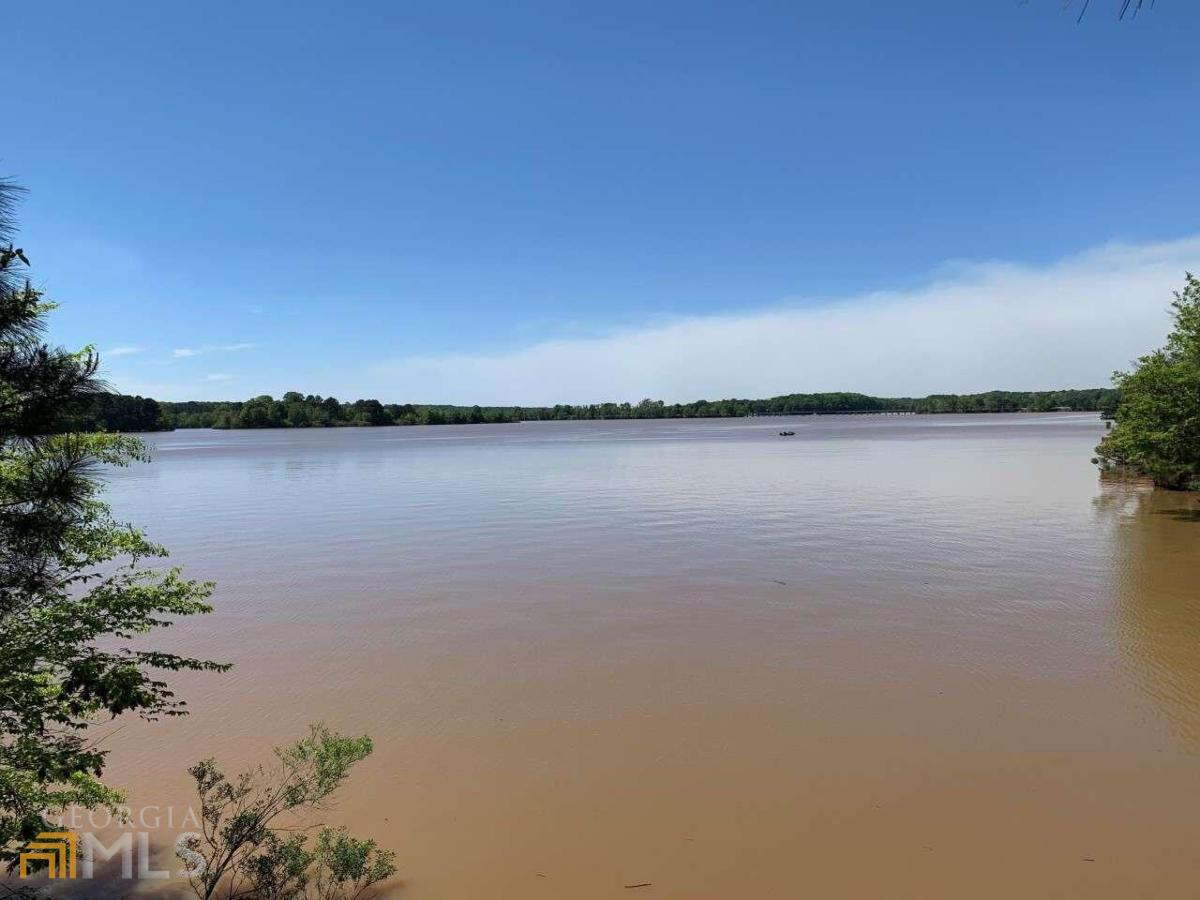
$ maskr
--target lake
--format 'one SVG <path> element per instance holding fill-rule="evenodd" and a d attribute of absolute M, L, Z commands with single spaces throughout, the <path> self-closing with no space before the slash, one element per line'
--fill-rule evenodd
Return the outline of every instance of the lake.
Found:
<path fill-rule="evenodd" d="M 1088 460 L 1104 426 L 1095 414 L 851 416 L 151 434 L 155 463 L 111 473 L 108 495 L 118 516 L 144 526 L 192 576 L 216 580 L 215 614 L 175 627 L 155 643 L 234 662 L 233 672 L 175 679 L 193 711 L 189 719 L 124 727 L 112 734 L 112 780 L 130 787 L 132 804 L 188 805 L 187 765 L 210 753 L 234 765 L 259 761 L 314 720 L 375 738 L 377 752 L 354 773 L 329 817 L 396 849 L 404 899 L 473 898 L 1110 897 L 1195 895 L 1200 878 L 1200 506 L 1196 496 L 1101 482 Z"/>

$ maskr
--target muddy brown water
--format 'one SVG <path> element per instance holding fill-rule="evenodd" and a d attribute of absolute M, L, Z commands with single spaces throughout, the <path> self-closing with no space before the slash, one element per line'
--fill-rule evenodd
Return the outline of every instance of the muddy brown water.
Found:
<path fill-rule="evenodd" d="M 233 672 L 175 679 L 193 714 L 185 720 L 124 726 L 111 735 L 111 781 L 127 786 L 134 809 L 158 808 L 155 845 L 172 840 L 191 798 L 185 766 L 211 753 L 235 767 L 256 761 L 316 720 L 374 737 L 377 747 L 326 816 L 397 850 L 402 898 L 741 898 L 1184 897 L 1200 892 L 1200 505 L 1195 496 L 1101 483 L 1088 461 L 1103 425 L 1091 414 L 596 422 L 316 431 L 179 432 L 152 436 L 156 462 L 111 474 L 109 496 L 118 515 L 145 526 L 193 576 L 218 581 L 215 615 L 177 626 L 157 643 L 234 662 Z M 175 882 L 105 886 L 108 896 L 173 891 Z"/>

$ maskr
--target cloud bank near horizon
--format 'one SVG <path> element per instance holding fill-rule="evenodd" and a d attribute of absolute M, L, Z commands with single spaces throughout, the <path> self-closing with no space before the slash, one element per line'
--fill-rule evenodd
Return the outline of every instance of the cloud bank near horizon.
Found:
<path fill-rule="evenodd" d="M 670 402 L 735 397 L 763 397 L 796 392 L 853 391 L 882 396 L 1105 386 L 1114 371 L 1161 344 L 1170 324 L 1167 308 L 1187 269 L 1200 267 L 1200 235 L 1159 244 L 1110 244 L 1041 267 L 994 262 L 946 265 L 942 275 L 919 289 L 854 295 L 825 305 L 786 306 L 739 314 L 688 317 L 596 337 L 547 340 L 509 353 L 453 354 L 396 359 L 374 365 L 360 390 L 343 384 L 343 394 L 424 402 L 543 405 L 656 398 Z"/>

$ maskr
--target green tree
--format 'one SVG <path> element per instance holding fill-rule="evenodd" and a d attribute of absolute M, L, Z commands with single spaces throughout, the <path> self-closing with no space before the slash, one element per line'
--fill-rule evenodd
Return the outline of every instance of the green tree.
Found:
<path fill-rule="evenodd" d="M 321 828 L 313 846 L 305 832 L 316 828 L 305 820 L 313 811 L 323 809 L 331 795 L 345 782 L 354 766 L 373 752 L 370 737 L 347 737 L 315 724 L 307 737 L 288 746 L 274 748 L 275 762 L 228 779 L 211 757 L 190 768 L 200 799 L 201 833 L 179 853 L 187 865 L 192 889 L 201 900 L 220 897 L 253 900 L 352 900 L 366 896 L 372 887 L 395 873 L 394 853 L 379 849 L 374 841 L 353 839 L 344 829 Z"/>
<path fill-rule="evenodd" d="M 209 585 L 183 579 L 178 569 L 154 570 L 142 564 L 167 554 L 132 526 L 115 521 L 100 497 L 99 467 L 146 459 L 145 445 L 133 438 L 105 433 L 64 433 L 64 412 L 77 409 L 98 392 L 98 356 L 89 348 L 72 353 L 43 341 L 46 316 L 52 307 L 21 273 L 28 263 L 24 253 L 10 245 L 0 252 L 0 859 L 12 865 L 21 847 L 39 832 L 52 829 L 46 818 L 70 805 L 93 808 L 118 804 L 121 795 L 101 780 L 107 752 L 88 739 L 89 726 L 128 712 L 148 718 L 181 714 L 183 705 L 160 678 L 165 670 L 224 668 L 212 662 L 126 646 L 129 639 L 167 625 L 176 617 L 208 612 Z M 18 188 L 0 181 L 0 239 L 11 240 L 13 202 Z"/>
<path fill-rule="evenodd" d="M 1188 272 L 1184 289 L 1176 294 L 1172 306 L 1174 326 L 1164 347 L 1140 359 L 1132 371 L 1114 373 L 1114 382 L 1119 389 L 1119 400 L 1114 416 L 1116 424 L 1097 448 L 1097 462 L 1107 469 L 1148 476 L 1159 486 L 1177 489 L 1200 489 L 1200 279 Z"/>

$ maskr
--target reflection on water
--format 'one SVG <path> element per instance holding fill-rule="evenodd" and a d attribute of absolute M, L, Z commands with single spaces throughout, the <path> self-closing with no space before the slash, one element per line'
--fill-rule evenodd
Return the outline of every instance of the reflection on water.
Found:
<path fill-rule="evenodd" d="M 1157 703 L 1195 750 L 1200 751 L 1200 551 L 1200 498 L 1193 494 L 1154 490 L 1146 485 L 1105 484 L 1095 502 L 1098 511 L 1113 524 L 1111 547 L 1113 563 L 1117 636 L 1134 679 Z"/>
<path fill-rule="evenodd" d="M 131 788 L 131 802 L 187 805 L 186 764 L 213 753 L 234 767 L 252 762 L 314 720 L 375 737 L 377 748 L 330 815 L 398 850 L 406 900 L 614 898 L 636 882 L 653 898 L 898 897 L 1170 897 L 1191 895 L 1200 876 L 1196 580 L 1200 532 L 1186 497 L 1102 489 L 1088 460 L 1103 428 L 1094 414 L 559 423 L 291 432 L 185 432 L 156 436 L 156 464 L 113 472 L 110 495 L 118 515 L 146 525 L 195 576 L 217 580 L 216 614 L 167 633 L 168 649 L 232 660 L 231 674 L 176 678 L 193 716 L 159 726 L 132 724 L 113 737 L 112 779 Z"/>

